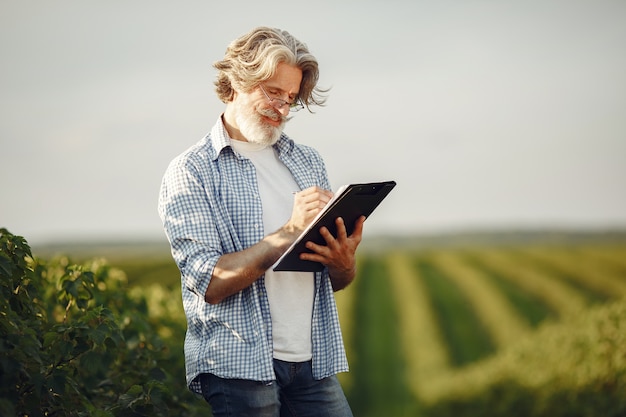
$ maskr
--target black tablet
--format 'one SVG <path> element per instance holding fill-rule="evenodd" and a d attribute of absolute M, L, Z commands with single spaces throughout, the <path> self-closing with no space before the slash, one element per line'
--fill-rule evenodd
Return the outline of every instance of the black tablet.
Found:
<path fill-rule="evenodd" d="M 321 271 L 324 267 L 321 263 L 301 260 L 298 256 L 304 252 L 312 252 L 305 247 L 306 242 L 310 241 L 322 245 L 327 244 L 319 231 L 322 226 L 326 226 L 332 235 L 336 236 L 337 230 L 335 221 L 337 217 L 342 217 L 349 236 L 353 231 L 356 220 L 362 215 L 368 217 L 396 185 L 395 181 L 371 183 L 352 184 L 341 187 L 333 198 L 277 262 L 273 268 L 274 271 L 305 271 L 310 272 Z"/>

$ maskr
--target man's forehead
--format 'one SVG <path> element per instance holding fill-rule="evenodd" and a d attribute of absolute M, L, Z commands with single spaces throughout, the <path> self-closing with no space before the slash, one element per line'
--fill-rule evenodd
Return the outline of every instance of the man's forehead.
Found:
<path fill-rule="evenodd" d="M 266 85 L 270 86 L 273 88 L 279 89 L 290 94 L 298 94 L 302 80 L 302 71 L 298 66 L 282 63 L 279 63 L 273 76 L 266 81 Z"/>

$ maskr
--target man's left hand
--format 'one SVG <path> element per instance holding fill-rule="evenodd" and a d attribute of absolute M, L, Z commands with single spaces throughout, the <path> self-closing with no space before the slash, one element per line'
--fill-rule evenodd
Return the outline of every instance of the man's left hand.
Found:
<path fill-rule="evenodd" d="M 320 233 L 326 242 L 326 245 L 319 245 L 309 241 L 305 246 L 310 250 L 314 253 L 301 253 L 300 259 L 321 263 L 329 268 L 329 272 L 334 290 L 337 291 L 346 287 L 354 278 L 356 274 L 356 261 L 355 256 L 356 250 L 361 241 L 365 216 L 361 216 L 356 222 L 352 234 L 348 236 L 344 221 L 341 217 L 336 218 L 337 236 L 333 236 L 325 226 L 320 229 Z"/>

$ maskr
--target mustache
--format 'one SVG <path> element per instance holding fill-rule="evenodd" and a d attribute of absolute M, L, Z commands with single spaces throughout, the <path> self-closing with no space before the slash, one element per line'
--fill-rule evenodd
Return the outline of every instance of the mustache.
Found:
<path fill-rule="evenodd" d="M 271 109 L 258 109 L 258 112 L 262 115 L 271 119 L 275 121 L 279 121 L 283 123 L 287 122 L 290 118 L 279 113 Z"/>

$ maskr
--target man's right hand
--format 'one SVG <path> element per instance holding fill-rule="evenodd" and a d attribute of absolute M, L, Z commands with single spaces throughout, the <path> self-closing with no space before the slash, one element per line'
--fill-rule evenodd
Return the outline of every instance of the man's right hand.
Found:
<path fill-rule="evenodd" d="M 317 186 L 313 186 L 303 190 L 294 194 L 294 202 L 291 217 L 285 226 L 286 231 L 294 233 L 296 237 L 306 229 L 315 217 L 326 205 L 333 198 L 333 192 L 328 190 L 323 189 Z"/>

